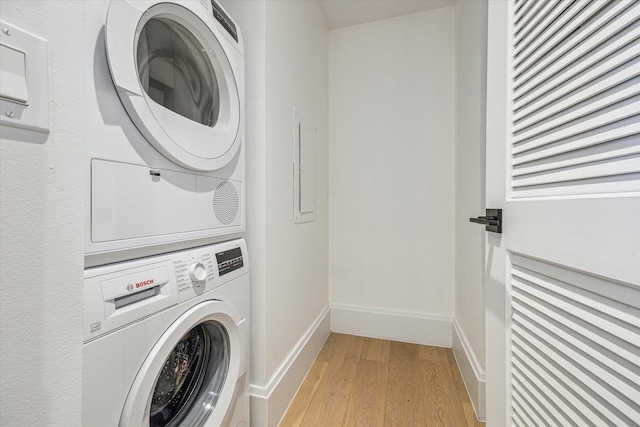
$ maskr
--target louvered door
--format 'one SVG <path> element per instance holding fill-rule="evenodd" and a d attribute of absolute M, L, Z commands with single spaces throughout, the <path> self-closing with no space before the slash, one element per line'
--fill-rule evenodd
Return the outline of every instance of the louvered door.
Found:
<path fill-rule="evenodd" d="M 507 344 L 510 373 L 510 422 L 517 426 L 640 426 L 640 1 L 571 0 L 517 0 L 510 4 L 510 50 L 508 62 L 510 89 L 506 197 L 504 229 L 507 255 L 507 286 L 510 304 L 506 319 L 510 332 Z"/>

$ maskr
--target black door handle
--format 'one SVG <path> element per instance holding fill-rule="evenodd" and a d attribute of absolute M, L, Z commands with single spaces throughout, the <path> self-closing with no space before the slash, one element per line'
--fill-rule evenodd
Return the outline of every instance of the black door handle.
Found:
<path fill-rule="evenodd" d="M 470 222 L 486 225 L 486 231 L 489 231 L 498 233 L 502 233 L 502 209 L 486 209 L 486 215 L 475 218 L 469 218 Z"/>
<path fill-rule="evenodd" d="M 499 223 L 496 218 L 492 217 L 478 216 L 480 217 L 474 218 L 470 218 L 470 222 L 472 222 L 480 224 L 493 226 L 497 226 Z"/>

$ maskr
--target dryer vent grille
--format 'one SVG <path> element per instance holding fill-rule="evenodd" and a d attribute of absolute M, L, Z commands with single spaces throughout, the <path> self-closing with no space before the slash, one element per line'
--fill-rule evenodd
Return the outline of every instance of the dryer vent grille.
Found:
<path fill-rule="evenodd" d="M 213 198 L 213 208 L 215 216 L 223 225 L 228 225 L 234 223 L 239 211 L 239 197 L 238 192 L 233 184 L 228 181 L 225 181 L 219 184 L 214 193 Z"/>

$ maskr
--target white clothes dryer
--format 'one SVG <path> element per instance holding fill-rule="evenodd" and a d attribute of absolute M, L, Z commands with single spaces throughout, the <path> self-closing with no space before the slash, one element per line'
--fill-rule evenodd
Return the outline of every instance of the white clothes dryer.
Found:
<path fill-rule="evenodd" d="M 86 427 L 161 427 L 166 426 L 199 427 L 247 427 L 249 423 L 249 271 L 245 241 L 241 239 L 209 246 L 85 270 L 85 292 L 82 423 Z"/>
<path fill-rule="evenodd" d="M 240 30 L 226 12 L 213 0 L 96 0 L 86 2 L 86 130 L 85 267 L 91 267 L 240 237 L 245 228 L 244 191 L 244 54 Z"/>

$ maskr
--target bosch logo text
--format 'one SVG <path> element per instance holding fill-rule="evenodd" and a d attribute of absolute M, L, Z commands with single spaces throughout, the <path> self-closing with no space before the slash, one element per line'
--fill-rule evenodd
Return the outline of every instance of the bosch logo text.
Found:
<path fill-rule="evenodd" d="M 154 280 L 152 279 L 149 279 L 142 281 L 135 284 L 135 288 L 139 288 L 143 287 L 148 286 L 154 283 Z"/>

